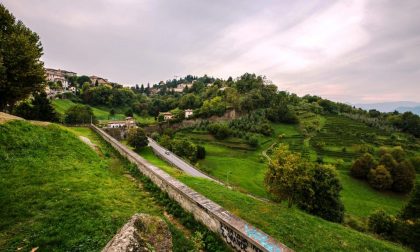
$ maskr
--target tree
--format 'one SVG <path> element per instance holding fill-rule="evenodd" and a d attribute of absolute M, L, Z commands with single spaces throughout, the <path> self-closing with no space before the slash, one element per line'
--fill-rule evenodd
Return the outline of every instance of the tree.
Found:
<path fill-rule="evenodd" d="M 290 152 L 287 145 L 281 145 L 275 152 L 272 160 L 269 164 L 267 172 L 264 179 L 267 190 L 279 200 L 287 200 L 289 208 L 290 207 L 297 202 L 303 186 L 307 181 L 307 170 L 306 163 L 302 163 L 300 154 Z"/>
<path fill-rule="evenodd" d="M 55 110 L 50 101 L 47 97 L 47 95 L 45 92 L 41 92 L 34 95 L 34 98 L 32 102 L 33 108 L 33 119 L 35 120 L 48 121 L 54 122 L 58 121 L 58 116 Z"/>
<path fill-rule="evenodd" d="M 398 164 L 396 168 L 392 177 L 393 179 L 393 184 L 392 186 L 394 191 L 404 193 L 409 193 L 414 186 L 414 185 L 416 173 L 414 168 L 410 161 L 405 160 Z"/>
<path fill-rule="evenodd" d="M 366 178 L 370 170 L 376 167 L 376 162 L 371 154 L 367 153 L 365 153 L 353 163 L 353 164 L 350 171 L 352 176 L 358 178 L 362 179 Z"/>
<path fill-rule="evenodd" d="M 133 111 L 130 107 L 125 113 L 125 116 L 129 117 L 133 117 Z"/>
<path fill-rule="evenodd" d="M 5 8 L 3 4 L 0 4 L 0 111 L 8 110 L 12 111 L 14 106 L 17 101 L 27 98 L 32 93 L 42 90 L 45 82 L 45 74 L 42 61 L 40 59 L 43 53 L 42 45 L 37 34 L 33 32 L 20 21 L 16 21 L 15 17 Z"/>
<path fill-rule="evenodd" d="M 330 165 L 314 165 L 308 172 L 308 181 L 304 183 L 302 192 L 298 204 L 300 208 L 310 213 L 321 217 L 327 220 L 339 223 L 343 221 L 344 213 L 344 206 L 340 199 L 340 192 L 342 188 L 338 175 L 334 167 Z"/>
<path fill-rule="evenodd" d="M 416 183 L 415 187 L 411 193 L 409 201 L 407 203 L 400 214 L 400 217 L 405 220 L 407 220 L 420 219 L 420 183 Z"/>
<path fill-rule="evenodd" d="M 391 174 L 392 175 L 393 175 L 398 164 L 390 153 L 386 153 L 380 158 L 379 163 L 379 164 L 384 166 Z"/>
<path fill-rule="evenodd" d="M 399 162 L 398 163 L 403 161 L 406 157 L 406 154 L 404 150 L 401 146 L 396 146 L 391 149 L 391 153 L 390 153 L 395 160 L 395 161 Z"/>
<path fill-rule="evenodd" d="M 91 84 L 91 80 L 88 76 L 84 75 L 80 76 L 79 76 L 76 81 L 79 85 L 80 88 L 86 83 L 90 84 L 89 85 Z"/>
<path fill-rule="evenodd" d="M 127 141 L 130 146 L 134 147 L 136 151 L 140 151 L 141 149 L 142 148 L 148 145 L 148 140 L 145 131 L 141 128 L 133 128 L 132 130 L 131 128 L 128 134 Z"/>
<path fill-rule="evenodd" d="M 205 147 L 201 146 L 202 145 L 197 145 L 197 159 L 205 159 L 206 153 Z"/>
<path fill-rule="evenodd" d="M 378 190 L 385 190 L 391 188 L 393 182 L 392 177 L 390 173 L 384 165 L 380 165 L 375 168 L 376 169 L 371 169 L 368 175 L 369 184 L 374 188 Z"/>
<path fill-rule="evenodd" d="M 115 108 L 111 108 L 110 112 L 109 113 L 109 118 L 113 118 L 114 117 L 116 113 L 114 109 Z"/>
<path fill-rule="evenodd" d="M 46 121 L 57 122 L 59 118 L 55 110 L 47 96 L 46 92 L 42 92 L 34 95 L 34 97 L 30 103 L 27 101 L 20 103 L 14 110 L 14 114 L 29 120 L 35 120 Z"/>
<path fill-rule="evenodd" d="M 96 122 L 96 119 L 91 108 L 92 107 L 90 107 L 86 105 L 76 104 L 68 109 L 65 113 L 65 115 L 64 122 L 68 124 L 86 124 L 91 122 Z"/>

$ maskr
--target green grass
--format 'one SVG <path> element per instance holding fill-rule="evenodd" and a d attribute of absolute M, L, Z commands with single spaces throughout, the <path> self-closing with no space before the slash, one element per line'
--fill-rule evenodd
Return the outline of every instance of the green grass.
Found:
<path fill-rule="evenodd" d="M 348 171 L 339 170 L 339 174 L 343 189 L 341 193 L 341 197 L 344 204 L 346 213 L 355 216 L 366 219 L 373 212 L 378 209 L 384 209 L 387 213 L 395 215 L 401 210 L 409 196 L 400 195 L 392 192 L 383 193 L 373 189 L 365 181 L 357 180 L 351 177 Z"/>
<path fill-rule="evenodd" d="M 339 224 L 329 222 L 322 219 L 305 213 L 295 208 L 287 208 L 286 204 L 281 204 L 270 202 L 263 202 L 250 197 L 236 190 L 230 190 L 223 186 L 205 179 L 191 177 L 172 167 L 154 155 L 150 149 L 145 148 L 139 154 L 153 164 L 161 168 L 193 189 L 219 204 L 234 214 L 240 217 L 259 228 L 283 243 L 297 251 L 404 251 L 406 249 L 396 244 L 381 240 L 371 235 L 361 233 Z"/>
<path fill-rule="evenodd" d="M 88 128 L 72 128 L 66 130 L 56 125 L 50 125 L 45 127 L 35 126 L 23 121 L 14 121 L 0 126 L 0 251 L 28 251 L 38 246 L 40 251 L 99 251 L 134 213 L 146 213 L 163 217 L 163 211 L 149 194 L 140 189 L 137 182 L 131 180 L 126 171 L 127 163 L 116 156 L 111 148 Z M 99 146 L 99 154 L 78 139 L 74 134 L 87 136 Z M 189 242 L 170 224 L 171 229 L 174 233 L 174 244 Z"/>
<path fill-rule="evenodd" d="M 103 123 L 106 123 L 107 121 L 114 120 L 122 120 L 126 118 L 125 114 L 123 113 L 128 109 L 126 108 L 115 108 L 116 113 L 113 117 L 109 117 L 109 113 L 111 109 L 111 108 L 100 106 L 102 107 L 92 107 L 91 105 L 91 107 L 96 118 Z M 74 105 L 76 105 L 77 104 L 68 99 L 56 99 L 51 102 L 52 103 L 57 112 L 61 114 L 62 116 L 66 111 L 67 109 Z M 134 115 L 135 120 L 140 123 L 143 124 L 151 124 L 155 123 L 155 121 L 154 117 L 150 116 L 146 116 Z"/>

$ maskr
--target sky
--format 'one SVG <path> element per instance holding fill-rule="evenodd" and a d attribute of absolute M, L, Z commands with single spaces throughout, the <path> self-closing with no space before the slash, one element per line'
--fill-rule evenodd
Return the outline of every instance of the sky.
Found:
<path fill-rule="evenodd" d="M 73 0 L 0 0 L 12 13 L 40 36 L 44 50 L 43 60 L 46 67 L 63 69 L 87 75 L 97 75 L 125 85 L 160 82 L 189 74 L 200 76 L 205 74 L 218 78 L 237 77 L 247 72 L 265 76 L 281 89 L 300 95 L 310 94 L 348 103 L 371 103 L 395 101 L 420 101 L 420 0 L 343 0 L 337 1 L 297 0 L 293 1 L 267 0 L 262 1 L 252 0 Z"/>

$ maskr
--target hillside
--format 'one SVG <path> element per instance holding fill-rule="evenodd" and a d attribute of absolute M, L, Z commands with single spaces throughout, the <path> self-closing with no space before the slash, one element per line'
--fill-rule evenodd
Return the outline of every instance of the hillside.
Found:
<path fill-rule="evenodd" d="M 0 202 L 0 251 L 29 251 L 33 248 L 37 248 L 41 251 L 99 251 L 126 221 L 135 213 L 141 212 L 163 217 L 163 210 L 148 193 L 139 188 L 137 183 L 132 180 L 127 172 L 127 164 L 114 155 L 112 150 L 87 128 L 64 128 L 58 125 L 41 126 L 32 125 L 24 121 L 11 121 L 0 126 Z M 173 235 L 175 250 L 178 251 L 184 247 L 191 248 L 191 244 L 183 238 L 183 234 L 169 222 Z M 78 139 L 75 134 L 89 137 L 97 146 L 96 151 Z"/>

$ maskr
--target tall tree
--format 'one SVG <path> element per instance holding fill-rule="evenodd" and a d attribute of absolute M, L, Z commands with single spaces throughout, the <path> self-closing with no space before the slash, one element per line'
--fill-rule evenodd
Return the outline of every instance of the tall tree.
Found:
<path fill-rule="evenodd" d="M 17 101 L 27 98 L 32 92 L 41 91 L 45 82 L 45 74 L 42 61 L 40 59 L 43 53 L 43 49 L 38 35 L 25 26 L 21 21 L 17 21 L 13 15 L 0 3 L 0 94 L 0 111 L 11 110 Z"/>

